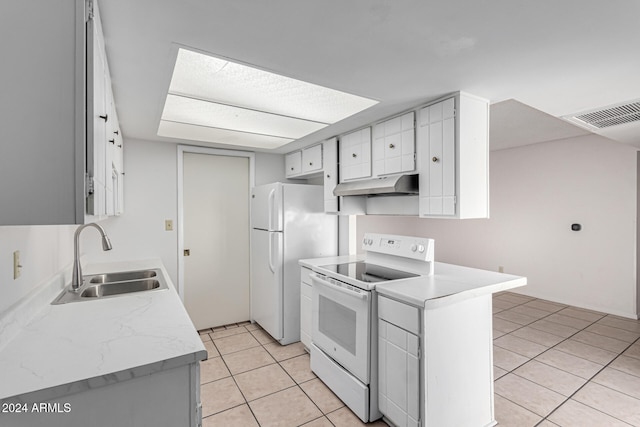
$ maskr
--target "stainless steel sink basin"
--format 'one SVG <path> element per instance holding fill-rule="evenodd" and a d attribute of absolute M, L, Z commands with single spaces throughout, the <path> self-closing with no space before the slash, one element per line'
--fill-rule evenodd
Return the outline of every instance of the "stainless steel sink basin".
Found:
<path fill-rule="evenodd" d="M 167 289 L 168 287 L 163 275 L 159 269 L 144 270 L 106 273 L 91 275 L 85 275 L 83 278 L 83 285 L 75 292 L 70 289 L 70 285 L 66 287 L 61 293 L 52 303 L 53 305 L 85 301 L 94 301 L 100 299 L 116 297 L 134 293 L 144 292 Z"/>
<path fill-rule="evenodd" d="M 146 291 L 160 288 L 160 281 L 153 279 L 140 280 L 126 281 L 114 283 L 103 283 L 96 285 L 87 287 L 80 295 L 81 298 L 97 298 L 134 292 Z"/>
<path fill-rule="evenodd" d="M 89 283 L 93 284 L 96 283 L 110 283 L 153 278 L 157 277 L 157 272 L 154 270 L 142 270 L 138 271 L 120 272 L 100 274 L 91 276 Z"/>

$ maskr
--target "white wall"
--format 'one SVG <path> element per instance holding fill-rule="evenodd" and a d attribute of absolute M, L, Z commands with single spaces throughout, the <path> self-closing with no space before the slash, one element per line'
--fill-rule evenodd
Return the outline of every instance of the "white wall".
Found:
<path fill-rule="evenodd" d="M 503 265 L 505 272 L 528 277 L 528 286 L 518 289 L 521 293 L 550 300 L 630 317 L 636 317 L 636 196 L 637 192 L 636 149 L 595 136 L 587 136 L 492 152 L 490 168 L 491 188 L 491 218 L 474 220 L 440 220 L 409 217 L 359 216 L 357 220 L 358 243 L 366 231 L 422 236 L 435 238 L 435 260 L 496 271 Z M 575 232 L 570 230 L 571 223 L 581 223 L 583 231 Z"/>
<path fill-rule="evenodd" d="M 0 319 L 5 311 L 30 293 L 34 291 L 61 270 L 70 267 L 73 260 L 73 236 L 76 226 L 1 226 L 0 231 Z M 13 253 L 16 249 L 20 251 L 20 257 L 22 268 L 21 276 L 17 279 L 13 280 Z"/>
<path fill-rule="evenodd" d="M 94 262 L 152 258 L 161 258 L 174 283 L 178 284 L 177 223 L 177 144 L 134 140 L 126 140 L 125 145 L 125 213 L 119 217 L 110 218 L 101 222 L 112 241 L 113 249 L 108 252 L 102 252 L 98 241 L 85 243 L 88 238 L 83 236 L 83 249 L 87 254 L 88 260 Z M 255 153 L 255 185 L 284 180 L 284 157 L 280 155 Z M 166 219 L 174 220 L 174 231 L 165 231 L 164 224 Z"/>

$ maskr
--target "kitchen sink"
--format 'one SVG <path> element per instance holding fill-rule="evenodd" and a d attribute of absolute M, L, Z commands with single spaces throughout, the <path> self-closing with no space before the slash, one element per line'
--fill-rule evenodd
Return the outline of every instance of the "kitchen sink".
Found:
<path fill-rule="evenodd" d="M 88 275 L 83 276 L 83 285 L 75 292 L 70 289 L 70 285 L 66 287 L 61 293 L 51 304 L 55 305 L 74 302 L 91 301 L 107 298 L 122 296 L 134 293 L 168 289 L 167 284 L 159 269 L 117 272 Z"/>
<path fill-rule="evenodd" d="M 80 295 L 81 298 L 97 298 L 134 292 L 146 291 L 160 288 L 160 281 L 153 279 L 145 279 L 143 280 L 136 280 L 113 283 L 100 283 L 102 284 L 87 287 Z"/>
<path fill-rule="evenodd" d="M 154 270 L 142 270 L 138 271 L 120 272 L 92 275 L 90 281 L 88 282 L 92 284 L 97 283 L 107 283 L 129 281 L 143 279 L 147 279 L 157 277 L 157 272 Z"/>

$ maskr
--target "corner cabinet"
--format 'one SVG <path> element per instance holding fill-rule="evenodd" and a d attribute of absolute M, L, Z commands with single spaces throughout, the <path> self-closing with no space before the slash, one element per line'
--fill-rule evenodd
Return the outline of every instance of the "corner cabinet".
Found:
<path fill-rule="evenodd" d="M 7 0 L 0 3 L 0 26 L 9 34 L 21 34 L 18 38 L 1 37 L 0 44 L 6 61 L 13 65 L 0 69 L 0 78 L 8 83 L 0 100 L 2 152 L 0 156 L 0 192 L 4 201 L 0 206 L 0 225 L 78 224 L 102 218 L 121 210 L 113 193 L 113 170 L 117 163 L 121 179 L 122 169 L 121 153 L 110 147 L 109 140 L 114 131 L 121 137 L 120 128 L 114 128 L 111 87 L 98 10 L 95 0 L 28 1 Z M 118 183 L 118 199 L 122 193 L 122 184 Z"/>
<path fill-rule="evenodd" d="M 418 110 L 417 128 L 418 162 L 420 192 L 419 203 L 419 217 L 466 218 L 487 218 L 489 214 L 489 158 L 488 125 L 489 104 L 486 100 L 462 93 L 458 93 L 454 96 Z"/>

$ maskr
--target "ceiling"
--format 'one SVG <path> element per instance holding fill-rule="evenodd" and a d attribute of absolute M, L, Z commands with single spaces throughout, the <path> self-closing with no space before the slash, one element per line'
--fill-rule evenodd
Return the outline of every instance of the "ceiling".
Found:
<path fill-rule="evenodd" d="M 549 0 L 527 1 L 499 0 L 348 0 L 261 0 L 107 0 L 100 2 L 106 48 L 120 122 L 125 137 L 155 141 L 177 141 L 157 136 L 159 121 L 173 69 L 178 47 L 187 47 L 291 77 L 380 101 L 377 105 L 271 152 L 284 153 L 350 131 L 461 89 L 491 101 L 491 144 L 493 150 L 581 135 L 590 132 L 565 121 L 562 117 L 640 98 L 640 47 L 640 1 L 623 0 L 607 3 L 591 0 Z M 640 121 L 597 132 L 607 137 L 640 148 Z M 210 144 L 221 148 L 236 148 L 223 145 Z"/>

